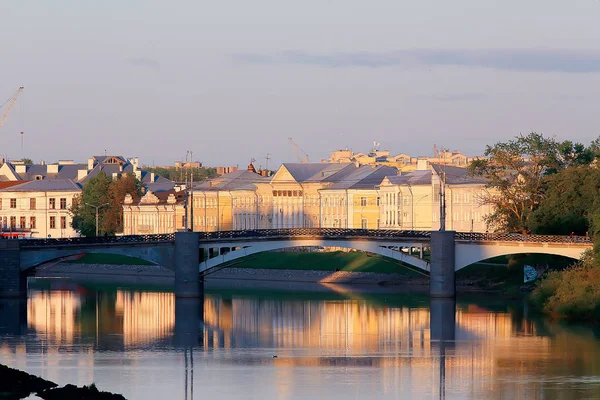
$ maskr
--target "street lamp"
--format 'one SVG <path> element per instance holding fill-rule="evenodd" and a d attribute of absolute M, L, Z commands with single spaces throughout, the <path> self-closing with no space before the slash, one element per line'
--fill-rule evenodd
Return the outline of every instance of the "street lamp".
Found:
<path fill-rule="evenodd" d="M 88 206 L 95 208 L 95 223 L 96 235 L 94 236 L 98 237 L 99 219 L 99 208 L 110 205 L 108 204 L 110 203 L 106 203 L 99 205 L 98 206 L 87 203 L 84 203 Z"/>

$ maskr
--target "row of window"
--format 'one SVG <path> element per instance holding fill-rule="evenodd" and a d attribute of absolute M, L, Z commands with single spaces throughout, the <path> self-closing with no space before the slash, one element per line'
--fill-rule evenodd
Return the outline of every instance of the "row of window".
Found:
<path fill-rule="evenodd" d="M 29 210 L 33 210 L 37 209 L 37 198 L 29 198 Z M 48 198 L 48 209 L 56 209 L 56 198 Z M 67 209 L 67 198 L 59 198 L 59 209 Z M 9 208 L 13 209 L 17 209 L 17 198 L 9 198 Z M 0 198 L 0 209 L 2 209 L 3 203 L 3 199 Z"/>
<path fill-rule="evenodd" d="M 273 197 L 302 197 L 303 195 L 303 191 L 301 190 L 273 190 L 272 193 L 273 193 Z"/>
<path fill-rule="evenodd" d="M 19 217 L 19 224 L 17 225 L 17 216 L 11 216 L 9 217 L 3 217 L 2 222 L 2 227 L 4 230 L 9 229 L 36 229 L 37 225 L 36 216 L 29 216 L 29 224 L 27 224 L 27 217 L 23 216 Z M 57 221 L 56 216 L 49 216 L 49 229 L 56 229 L 57 225 L 56 223 Z M 67 229 L 67 216 L 60 216 L 60 229 Z"/>

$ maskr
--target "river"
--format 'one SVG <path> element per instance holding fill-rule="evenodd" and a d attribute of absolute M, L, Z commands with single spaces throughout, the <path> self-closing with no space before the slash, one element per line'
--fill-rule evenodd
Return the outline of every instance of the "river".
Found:
<path fill-rule="evenodd" d="M 287 292 L 274 289 L 208 289 L 203 301 L 176 300 L 172 292 L 159 289 L 133 290 L 106 285 L 99 287 L 54 279 L 33 281 L 27 301 L 5 300 L 0 301 L 0 362 L 61 384 L 96 384 L 100 389 L 123 394 L 127 399 L 315 399 L 319 398 L 364 399 L 577 399 L 600 398 L 600 344 L 595 329 L 531 317 L 523 301 L 507 303 L 496 296 L 459 297 L 456 303 L 445 301 L 430 302 L 426 296 L 400 292 L 396 289 L 358 289 L 333 285 L 321 286 L 318 291 Z"/>

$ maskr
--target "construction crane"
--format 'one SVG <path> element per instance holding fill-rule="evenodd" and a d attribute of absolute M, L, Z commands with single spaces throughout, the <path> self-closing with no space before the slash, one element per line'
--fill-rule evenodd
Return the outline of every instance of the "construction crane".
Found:
<path fill-rule="evenodd" d="M 307 163 L 309 162 L 309 158 L 308 154 L 301 149 L 293 140 L 290 136 L 288 139 L 300 163 Z"/>
<path fill-rule="evenodd" d="M 24 86 L 20 86 L 16 92 L 3 103 L 0 106 L 0 110 L 6 106 L 6 108 L 1 118 L 0 119 L 0 128 L 3 126 L 8 117 L 10 112 L 17 100 L 19 96 L 23 91 L 24 90 Z"/>

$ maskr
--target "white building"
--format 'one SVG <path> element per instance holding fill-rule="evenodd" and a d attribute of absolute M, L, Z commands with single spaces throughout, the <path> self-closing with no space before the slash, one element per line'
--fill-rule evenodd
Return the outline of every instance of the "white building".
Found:
<path fill-rule="evenodd" d="M 45 238 L 65 238 L 78 236 L 77 232 L 71 227 L 72 217 L 69 210 L 72 204 L 73 198 L 81 192 L 81 185 L 70 180 L 35 180 L 5 188 L 0 190 L 0 223 L 2 236 Z"/>

